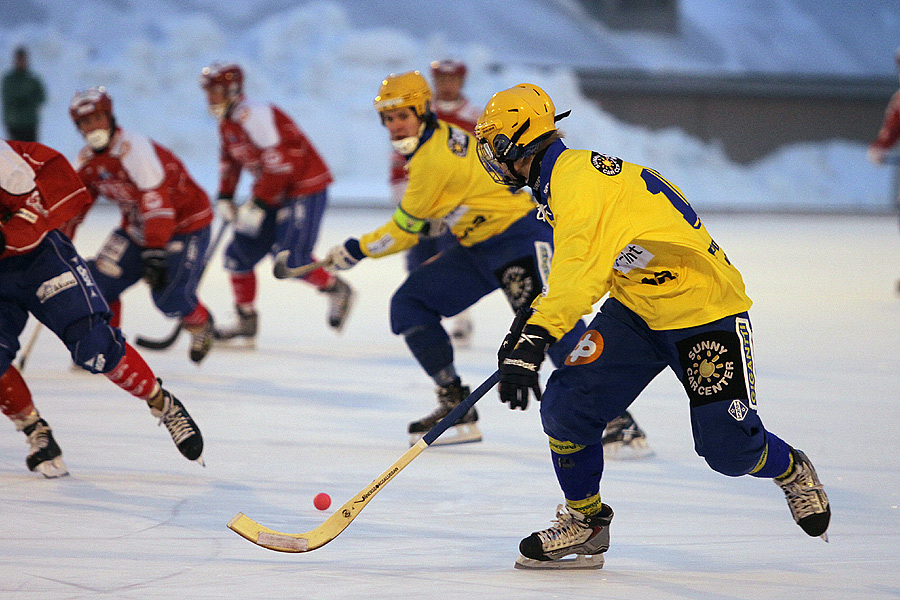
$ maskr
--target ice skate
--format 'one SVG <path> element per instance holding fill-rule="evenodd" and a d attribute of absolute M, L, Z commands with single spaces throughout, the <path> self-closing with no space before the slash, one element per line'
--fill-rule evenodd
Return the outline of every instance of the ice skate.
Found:
<path fill-rule="evenodd" d="M 521 555 L 515 564 L 515 568 L 534 569 L 593 569 L 602 568 L 604 561 L 603 553 L 609 549 L 609 526 L 614 515 L 613 510 L 604 503 L 597 515 L 589 517 L 565 505 L 558 505 L 555 524 L 547 529 L 533 533 L 521 541 L 519 547 Z M 564 558 L 574 554 L 574 558 Z"/>
<path fill-rule="evenodd" d="M 39 419 L 21 430 L 26 435 L 30 450 L 26 460 L 26 465 L 30 471 L 39 473 L 48 478 L 54 478 L 69 475 L 66 465 L 63 461 L 61 449 L 55 441 L 52 434 L 52 430 L 44 419 Z"/>
<path fill-rule="evenodd" d="M 438 406 L 434 411 L 422 419 L 409 423 L 408 429 L 411 446 L 415 444 L 442 419 L 470 395 L 470 388 L 464 385 L 457 379 L 454 383 L 437 388 Z M 452 427 L 434 441 L 432 445 L 447 445 L 482 441 L 482 436 L 477 424 L 478 416 L 474 406 Z"/>
<path fill-rule="evenodd" d="M 181 402 L 161 386 L 162 381 L 158 380 L 160 384 L 159 395 L 161 395 L 162 409 L 154 406 L 160 398 L 153 398 L 150 403 L 151 414 L 159 420 L 159 424 L 165 426 L 181 454 L 190 460 L 196 461 L 205 466 L 202 458 L 203 442 L 201 432 Z"/>
<path fill-rule="evenodd" d="M 258 313 L 252 308 L 243 308 L 236 305 L 237 320 L 236 324 L 230 327 L 220 328 L 214 328 L 214 337 L 217 342 L 230 342 L 225 346 L 243 347 L 247 347 L 251 348 L 255 347 L 255 342 L 258 331 Z"/>
<path fill-rule="evenodd" d="M 620 459 L 624 460 L 642 458 L 654 455 L 646 441 L 646 435 L 638 426 L 628 411 L 619 416 L 608 423 L 602 438 L 604 458 L 613 460 Z"/>
<path fill-rule="evenodd" d="M 340 332 L 345 324 L 353 304 L 355 297 L 355 293 L 351 286 L 338 276 L 335 276 L 335 282 L 327 289 L 323 290 L 323 293 L 327 294 L 329 302 L 328 317 L 329 326 Z"/>
<path fill-rule="evenodd" d="M 200 325 L 195 326 L 185 327 L 191 337 L 189 352 L 189 357 L 192 362 L 199 364 L 207 355 L 211 349 L 216 332 L 212 315 L 210 314 L 206 322 Z"/>
<path fill-rule="evenodd" d="M 451 319 L 451 326 L 450 336 L 455 346 L 459 348 L 468 348 L 471 346 L 474 329 L 474 325 L 468 311 L 464 311 Z"/>
<path fill-rule="evenodd" d="M 814 537 L 819 536 L 828 541 L 826 530 L 829 524 L 831 513 L 828 498 L 812 464 L 803 452 L 796 449 L 792 449 L 795 468 L 793 473 L 783 480 L 773 480 L 784 492 L 794 520 L 808 535 Z"/>

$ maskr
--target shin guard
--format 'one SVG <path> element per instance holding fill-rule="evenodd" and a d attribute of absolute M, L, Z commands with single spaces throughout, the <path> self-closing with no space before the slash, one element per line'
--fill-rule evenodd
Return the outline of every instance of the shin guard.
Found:
<path fill-rule="evenodd" d="M 150 399 L 156 392 L 158 387 L 155 374 L 142 357 L 131 345 L 126 343 L 126 352 L 124 356 L 112 371 L 105 373 L 106 377 L 115 384 L 132 395 L 146 401 Z"/>

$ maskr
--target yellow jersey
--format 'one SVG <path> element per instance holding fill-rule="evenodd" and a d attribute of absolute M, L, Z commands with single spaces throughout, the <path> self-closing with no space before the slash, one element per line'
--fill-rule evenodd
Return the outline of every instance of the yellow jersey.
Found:
<path fill-rule="evenodd" d="M 409 181 L 403 197 L 391 220 L 375 230 L 360 236 L 360 248 L 366 256 L 377 257 L 396 253 L 414 246 L 420 233 L 435 232 L 437 227 L 448 226 L 463 246 L 471 246 L 501 233 L 535 207 L 529 193 L 513 192 L 497 185 L 483 168 L 477 158 L 474 137 L 462 129 L 436 119 L 436 127 L 427 130 L 420 145 L 407 163 Z"/>
<path fill-rule="evenodd" d="M 669 330 L 701 325 L 748 310 L 751 305 L 741 275 L 715 243 L 680 190 L 654 170 L 591 151 L 566 149 L 560 140 L 549 148 L 541 165 L 541 177 L 538 182 L 542 212 L 553 227 L 555 249 L 545 294 L 534 300 L 535 313 L 528 322 L 542 326 L 557 339 L 572 328 L 576 320 L 591 312 L 593 307 L 607 292 L 643 319 L 653 330 Z"/>

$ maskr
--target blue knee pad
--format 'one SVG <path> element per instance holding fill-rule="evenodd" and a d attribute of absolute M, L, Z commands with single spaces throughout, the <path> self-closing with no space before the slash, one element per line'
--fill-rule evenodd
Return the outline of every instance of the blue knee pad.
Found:
<path fill-rule="evenodd" d="M 728 401 L 721 401 L 691 408 L 691 415 L 696 454 L 703 457 L 712 469 L 727 476 L 739 476 L 747 474 L 757 467 L 767 447 L 767 433 L 755 410 L 748 410 L 744 413 L 731 409 L 733 404 Z"/>
<path fill-rule="evenodd" d="M 109 325 L 109 314 L 93 314 L 76 321 L 66 328 L 63 335 L 63 341 L 69 350 L 75 364 L 92 373 L 106 373 L 114 369 L 124 357 L 126 350 L 125 338 L 120 330 Z"/>

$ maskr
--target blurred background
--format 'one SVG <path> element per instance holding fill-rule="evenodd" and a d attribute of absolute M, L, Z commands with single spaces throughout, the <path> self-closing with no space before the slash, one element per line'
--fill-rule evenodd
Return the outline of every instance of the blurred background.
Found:
<path fill-rule="evenodd" d="M 0 58 L 11 63 L 13 50 L 21 44 L 30 50 L 31 67 L 43 80 L 49 97 L 41 112 L 40 140 L 73 158 L 83 143 L 68 115 L 68 104 L 75 90 L 104 84 L 112 96 L 119 125 L 141 132 L 172 149 L 211 193 L 216 192 L 218 145 L 215 121 L 208 114 L 198 79 L 201 67 L 218 60 L 239 62 L 246 71 L 246 94 L 251 101 L 275 103 L 290 113 L 321 151 L 337 178 L 331 191 L 332 205 L 388 205 L 389 142 L 371 103 L 383 76 L 416 68 L 427 74 L 430 60 L 458 58 L 469 66 L 465 92 L 474 105 L 483 106 L 494 92 L 528 80 L 547 89 L 559 111 L 573 109 L 561 126 L 571 147 L 588 148 L 652 167 L 679 186 L 699 210 L 852 213 L 885 214 L 895 210 L 894 166 L 878 167 L 866 161 L 866 147 L 876 136 L 889 98 L 898 87 L 895 51 L 900 44 L 900 3 L 896 0 L 585 0 L 520 0 L 516 2 L 393 0 L 243 0 L 237 3 L 208 0 L 1 0 Z"/>

